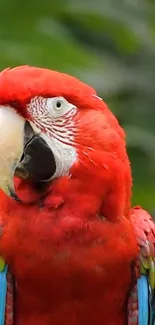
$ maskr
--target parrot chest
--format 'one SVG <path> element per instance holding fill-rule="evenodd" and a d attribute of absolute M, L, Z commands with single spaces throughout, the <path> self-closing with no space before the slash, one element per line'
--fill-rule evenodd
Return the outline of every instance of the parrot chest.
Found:
<path fill-rule="evenodd" d="M 5 259 L 10 266 L 11 271 L 15 277 L 16 285 L 15 289 L 16 293 L 15 306 L 15 325 L 32 325 L 36 324 L 36 318 L 38 325 L 59 325 L 64 321 L 70 325 L 85 325 L 86 321 L 91 325 L 114 325 L 126 325 L 126 311 L 127 297 L 130 290 L 131 282 L 131 264 L 137 255 L 137 248 L 133 233 L 128 230 L 129 225 L 121 222 L 113 226 L 110 223 L 96 220 L 88 224 L 79 221 L 65 218 L 55 225 L 49 225 L 49 220 L 45 220 L 44 224 L 40 230 L 33 227 L 33 223 L 27 222 L 23 226 L 22 221 L 16 225 L 12 224 L 12 229 L 9 233 L 10 225 L 1 241 L 1 248 Z"/>
<path fill-rule="evenodd" d="M 45 271 L 33 273 L 27 279 L 17 278 L 16 289 L 16 313 L 17 325 L 24 325 L 28 324 L 33 325 L 33 317 L 38 319 L 37 324 L 42 325 L 44 324 L 49 325 L 51 324 L 58 325 L 64 321 L 70 325 L 83 325 L 87 322 L 91 325 L 101 324 L 110 325 L 114 324 L 119 325 L 126 325 L 126 301 L 130 285 L 131 278 L 130 271 L 130 265 L 129 261 L 124 262 L 122 266 L 124 270 L 124 274 L 121 273 L 121 266 L 116 271 L 117 277 L 112 271 L 112 265 L 107 268 L 104 266 L 101 257 L 97 257 L 97 253 L 91 252 L 91 247 L 83 250 L 80 255 L 77 251 L 68 252 L 68 250 L 63 250 L 55 255 L 55 261 L 52 265 L 46 264 Z M 119 321 L 116 323 L 116 318 Z"/>

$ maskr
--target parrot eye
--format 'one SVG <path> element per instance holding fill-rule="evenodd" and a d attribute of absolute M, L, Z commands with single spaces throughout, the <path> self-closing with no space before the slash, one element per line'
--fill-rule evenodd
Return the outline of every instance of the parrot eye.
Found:
<path fill-rule="evenodd" d="M 62 106 L 62 102 L 59 100 L 57 100 L 55 104 L 55 110 L 60 110 Z"/>
<path fill-rule="evenodd" d="M 56 99 L 54 103 L 53 102 L 53 107 L 55 111 L 59 111 L 63 109 L 63 101 L 59 99 Z"/>
<path fill-rule="evenodd" d="M 51 98 L 47 99 L 47 105 L 49 113 L 53 119 L 54 118 L 60 117 L 64 115 L 69 111 L 74 108 L 75 108 L 75 106 L 68 102 L 65 98 L 61 97 L 54 97 L 56 98 Z"/>

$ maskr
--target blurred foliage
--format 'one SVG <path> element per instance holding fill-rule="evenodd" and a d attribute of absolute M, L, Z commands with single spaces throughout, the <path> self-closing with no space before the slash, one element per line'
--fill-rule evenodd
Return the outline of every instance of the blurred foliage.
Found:
<path fill-rule="evenodd" d="M 99 94 L 108 104 L 126 130 L 127 136 L 128 150 L 132 164 L 134 184 L 133 194 L 133 204 L 138 203 L 142 205 L 153 213 L 155 212 L 155 205 L 154 201 L 155 193 L 155 69 L 155 0 L 141 0 L 59 0 L 55 1 L 49 0 L 40 1 L 36 0 L 28 0 L 24 2 L 17 0 L 1 0 L 0 5 L 1 18 L 0 23 L 0 69 L 24 64 L 46 67 L 73 74 L 96 88 Z"/>

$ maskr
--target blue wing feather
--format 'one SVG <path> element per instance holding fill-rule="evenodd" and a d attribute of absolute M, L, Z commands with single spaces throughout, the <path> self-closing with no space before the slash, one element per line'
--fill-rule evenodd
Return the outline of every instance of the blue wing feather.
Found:
<path fill-rule="evenodd" d="M 3 270 L 3 271 L 0 272 L 0 325 L 4 325 L 5 321 L 5 312 L 6 302 L 7 286 L 7 266 L 5 266 Z"/>
<path fill-rule="evenodd" d="M 146 276 L 142 275 L 138 280 L 137 282 L 138 298 L 138 325 L 148 325 L 149 323 L 149 288 L 148 281 Z"/>

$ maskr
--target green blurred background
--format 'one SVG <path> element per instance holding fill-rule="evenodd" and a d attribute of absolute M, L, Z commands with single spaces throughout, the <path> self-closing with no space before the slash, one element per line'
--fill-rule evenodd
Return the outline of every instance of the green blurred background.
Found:
<path fill-rule="evenodd" d="M 132 166 L 134 183 L 133 192 L 133 204 L 138 203 L 151 212 L 155 217 L 155 0 L 59 0 L 55 1 L 51 0 L 29 0 L 25 1 L 13 0 L 0 0 L 0 69 L 26 64 L 55 69 L 72 74 L 95 87 L 99 95 L 104 99 L 115 114 L 126 131 L 128 150 Z"/>

